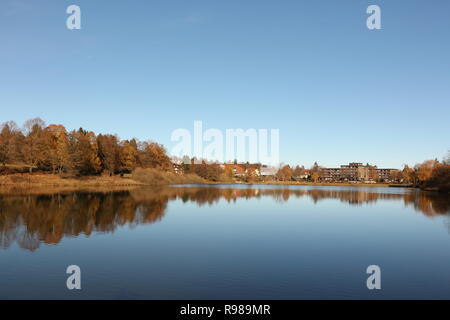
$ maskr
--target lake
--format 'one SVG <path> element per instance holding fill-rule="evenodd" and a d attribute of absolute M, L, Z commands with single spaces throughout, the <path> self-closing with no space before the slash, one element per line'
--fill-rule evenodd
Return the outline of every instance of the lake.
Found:
<path fill-rule="evenodd" d="M 192 185 L 155 188 L 142 188 L 118 192 L 61 192 L 45 194 L 26 194 L 12 193 L 0 195 L 0 299 L 419 299 L 450 299 L 450 196 L 403 188 L 239 185 L 202 186 Z M 70 265 L 78 265 L 81 270 L 81 290 L 68 290 L 66 268 Z M 377 264 L 381 270 L 381 290 L 368 290 L 366 268 Z"/>

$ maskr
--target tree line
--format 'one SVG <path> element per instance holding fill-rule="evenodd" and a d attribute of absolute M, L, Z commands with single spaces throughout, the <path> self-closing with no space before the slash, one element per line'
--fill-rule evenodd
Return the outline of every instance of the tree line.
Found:
<path fill-rule="evenodd" d="M 68 132 L 63 125 L 46 125 L 41 118 L 35 118 L 25 122 L 21 129 L 14 121 L 8 121 L 0 125 L 0 172 L 5 173 L 42 171 L 57 174 L 67 173 L 83 176 L 106 174 L 110 175 L 131 173 L 137 168 L 153 168 L 163 171 L 174 171 L 174 166 L 163 145 L 151 141 L 121 140 L 117 135 L 109 134 L 97 134 L 82 128 Z M 450 190 L 450 151 L 446 158 L 441 162 L 437 160 L 428 160 L 413 167 L 405 165 L 403 169 L 392 172 L 392 181 L 411 184 L 417 186 L 428 188 L 438 188 L 444 190 Z M 231 181 L 236 178 L 228 166 L 224 168 L 217 163 L 197 162 L 195 158 L 188 161 L 183 161 L 178 173 L 193 174 L 210 181 Z M 288 165 L 280 167 L 274 178 L 279 181 L 290 181 L 302 179 L 317 182 L 321 180 L 321 167 L 316 163 L 307 171 L 302 165 L 292 168 Z M 249 182 L 261 181 L 262 177 L 254 177 L 254 171 L 248 169 L 261 169 L 261 164 L 242 163 L 238 165 L 247 173 L 239 179 Z M 373 179 L 377 179 L 375 169 Z"/>
<path fill-rule="evenodd" d="M 405 164 L 403 170 L 397 172 L 396 179 L 402 179 L 402 181 L 409 183 L 415 186 L 426 188 L 437 188 L 443 191 L 450 191 L 450 151 L 446 158 L 441 162 L 436 159 L 434 160 L 428 160 L 418 164 L 413 167 L 410 167 Z"/>
<path fill-rule="evenodd" d="M 432 160 L 427 160 L 412 167 L 406 164 L 405 164 L 401 170 L 392 170 L 390 177 L 390 181 L 399 183 L 410 184 L 415 187 L 432 188 L 437 188 L 444 191 L 450 191 L 450 150 L 445 158 L 441 161 L 436 159 Z M 303 166 L 297 166 L 293 168 L 289 165 L 285 165 L 280 167 L 275 176 L 276 179 L 280 181 L 295 181 L 300 179 L 316 182 L 321 181 L 322 178 L 321 173 L 322 168 L 315 162 L 313 166 L 307 171 Z M 370 177 L 373 181 L 382 182 L 376 172 L 376 167 L 370 167 Z"/>
<path fill-rule="evenodd" d="M 55 174 L 70 173 L 81 176 L 88 175 L 94 175 L 104 173 L 109 175 L 131 173 L 136 167 L 149 168 L 156 168 L 164 170 L 172 170 L 172 163 L 165 149 L 162 145 L 152 141 L 120 140 L 117 135 L 109 134 L 101 134 L 97 135 L 93 132 L 82 128 L 68 132 L 63 125 L 47 125 L 41 118 L 35 118 L 25 122 L 21 129 L 13 120 L 0 125 L 0 167 L 3 172 L 20 172 L 25 169 L 30 172 L 37 171 L 50 172 Z"/>

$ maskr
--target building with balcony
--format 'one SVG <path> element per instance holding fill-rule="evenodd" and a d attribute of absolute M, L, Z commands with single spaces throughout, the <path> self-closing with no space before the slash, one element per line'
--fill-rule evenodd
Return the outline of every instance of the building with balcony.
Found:
<path fill-rule="evenodd" d="M 379 169 L 375 166 L 367 164 L 353 162 L 346 165 L 342 165 L 338 168 L 320 168 L 320 179 L 326 181 L 389 181 L 393 180 L 393 174 L 398 170 L 389 168 L 390 169 Z"/>

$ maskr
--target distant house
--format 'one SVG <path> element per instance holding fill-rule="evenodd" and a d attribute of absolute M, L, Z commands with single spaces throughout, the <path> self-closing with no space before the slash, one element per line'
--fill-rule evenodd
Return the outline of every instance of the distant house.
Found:
<path fill-rule="evenodd" d="M 303 173 L 293 177 L 296 181 L 303 180 L 307 180 L 310 176 L 311 173 L 310 170 L 306 169 Z"/>
<path fill-rule="evenodd" d="M 224 164 L 224 169 L 226 170 L 230 170 L 232 171 L 234 176 L 237 177 L 241 177 L 245 175 L 246 171 L 246 170 L 239 165 L 235 164 Z"/>
<path fill-rule="evenodd" d="M 181 174 L 183 173 L 183 169 L 181 164 L 173 163 L 173 168 L 175 173 L 177 174 Z"/>
<path fill-rule="evenodd" d="M 173 157 L 171 160 L 174 172 L 177 174 L 182 174 L 183 172 L 183 161 L 180 159 Z"/>
<path fill-rule="evenodd" d="M 266 167 L 262 167 L 260 173 L 261 178 L 262 178 L 265 180 L 269 180 L 274 179 L 276 174 L 277 174 L 277 168 Z"/>
<path fill-rule="evenodd" d="M 311 173 L 312 172 L 308 172 L 311 170 L 303 170 L 305 171 L 301 174 L 297 175 L 293 177 L 294 179 L 294 180 L 298 181 L 303 180 L 307 180 L 309 177 Z"/>
<path fill-rule="evenodd" d="M 253 177 L 259 177 L 260 175 L 260 173 L 259 169 L 255 168 L 249 168 L 245 170 L 245 174 L 248 176 Z"/>

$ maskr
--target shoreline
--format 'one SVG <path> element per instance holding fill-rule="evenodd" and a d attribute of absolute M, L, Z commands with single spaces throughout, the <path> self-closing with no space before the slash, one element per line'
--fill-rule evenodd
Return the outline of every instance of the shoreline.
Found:
<path fill-rule="evenodd" d="M 320 182 L 291 182 L 285 181 L 287 182 L 269 182 L 247 183 L 241 183 L 250 185 L 254 184 L 258 185 L 287 185 L 310 186 L 341 186 L 362 187 L 392 187 L 393 185 L 385 183 L 352 183 L 344 182 L 346 183 L 332 182 L 324 182 L 326 183 Z M 403 185 L 395 185 L 398 187 L 409 187 L 411 186 Z M 240 183 L 235 183 L 238 184 Z"/>
<path fill-rule="evenodd" d="M 191 184 L 202 185 L 263 185 L 284 185 L 288 186 L 292 185 L 305 186 L 324 186 L 379 187 L 413 187 L 410 185 L 393 184 L 381 183 L 359 183 L 337 182 L 310 182 L 304 181 L 300 182 L 292 181 L 276 181 L 256 182 L 252 183 L 248 182 L 215 182 L 211 181 L 200 183 L 196 182 L 188 183 L 178 183 L 168 184 L 139 182 L 130 177 L 111 176 L 98 176 L 82 177 L 64 176 L 48 174 L 17 174 L 13 175 L 4 175 L 0 176 L 0 190 L 9 189 L 9 190 L 18 189 L 52 189 L 75 190 L 97 190 L 113 189 L 116 190 L 126 190 L 130 188 L 150 186 L 154 186 L 187 185 Z"/>

